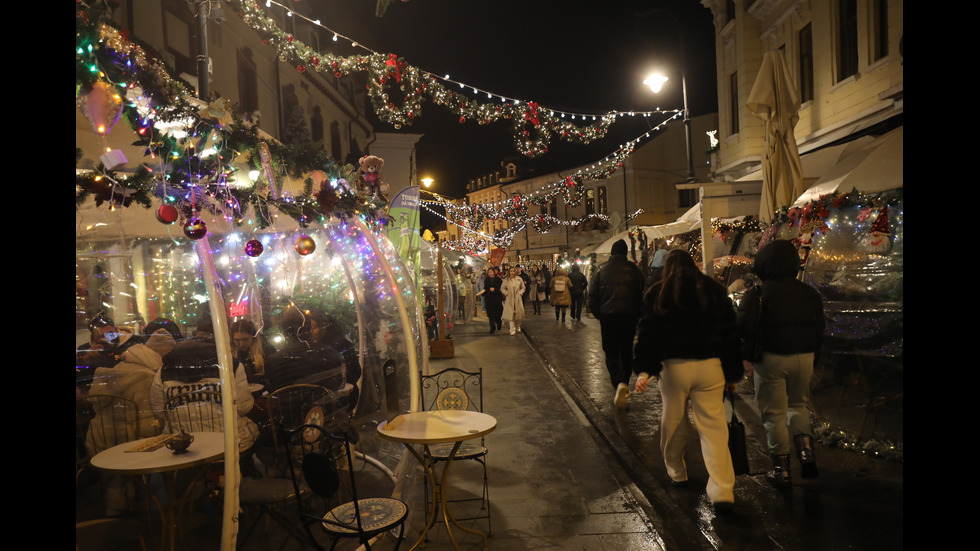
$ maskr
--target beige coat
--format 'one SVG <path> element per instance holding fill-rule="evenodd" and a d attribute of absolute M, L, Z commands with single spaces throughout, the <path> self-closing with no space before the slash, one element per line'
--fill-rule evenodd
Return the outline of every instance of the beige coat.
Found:
<path fill-rule="evenodd" d="M 550 282 L 550 287 L 551 291 L 550 298 L 550 303 L 554 306 L 571 306 L 571 280 L 567 277 L 565 269 L 557 268 Z M 560 281 L 564 283 L 564 290 L 560 291 L 556 290 L 556 282 Z"/>

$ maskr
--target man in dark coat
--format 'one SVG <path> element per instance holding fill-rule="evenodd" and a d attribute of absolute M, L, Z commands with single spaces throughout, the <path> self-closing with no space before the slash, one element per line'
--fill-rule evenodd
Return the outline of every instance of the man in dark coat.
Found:
<path fill-rule="evenodd" d="M 614 405 L 621 408 L 626 406 L 629 393 L 629 380 L 632 372 L 633 342 L 641 312 L 642 294 L 644 286 L 644 277 L 640 269 L 627 259 L 628 247 L 625 241 L 621 239 L 613 244 L 609 260 L 601 265 L 593 275 L 588 285 L 588 305 L 591 312 L 600 322 L 601 339 L 607 368 L 615 392 Z"/>

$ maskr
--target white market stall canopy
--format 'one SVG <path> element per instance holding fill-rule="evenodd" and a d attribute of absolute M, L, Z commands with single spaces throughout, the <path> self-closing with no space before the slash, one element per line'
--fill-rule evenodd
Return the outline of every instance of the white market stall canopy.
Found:
<path fill-rule="evenodd" d="M 644 232 L 649 242 L 656 238 L 667 237 L 690 231 L 695 229 L 699 226 L 701 218 L 700 211 L 701 207 L 700 203 L 690 208 L 686 213 L 673 222 L 659 225 L 649 226 L 641 226 L 640 229 Z M 605 241 L 598 246 L 592 251 L 598 255 L 607 255 L 611 253 L 611 248 L 614 243 L 620 239 L 628 240 L 629 231 L 635 231 L 635 229 L 618 233 Z"/>

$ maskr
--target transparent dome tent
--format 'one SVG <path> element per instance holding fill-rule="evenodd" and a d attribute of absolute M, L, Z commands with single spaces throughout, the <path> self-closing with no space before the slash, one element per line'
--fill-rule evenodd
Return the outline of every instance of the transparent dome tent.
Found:
<path fill-rule="evenodd" d="M 442 276 L 442 311 L 446 326 L 443 338 L 448 340 L 452 335 L 452 328 L 455 324 L 458 296 L 456 279 L 451 264 L 452 253 L 443 252 L 441 267 L 439 263 L 439 246 L 422 239 L 420 243 L 420 256 L 418 280 L 420 292 L 419 297 L 425 311 L 425 322 L 430 340 L 438 338 L 437 330 L 434 318 L 436 310 L 439 306 L 439 270 Z"/>
<path fill-rule="evenodd" d="M 200 213 L 208 234 L 197 241 L 186 237 L 179 222 L 168 226 L 158 221 L 151 210 L 135 206 L 115 209 L 89 201 L 76 209 L 76 397 L 117 392 L 115 368 L 101 367 L 98 358 L 88 361 L 80 350 L 101 348 L 90 344 L 100 340 L 126 362 L 124 350 L 147 345 L 164 358 L 201 330 L 213 337 L 201 336 L 214 349 L 207 355 L 216 367 L 223 402 L 239 405 L 252 399 L 255 409 L 247 416 L 225 407 L 221 426 L 238 426 L 238 431 L 225 431 L 225 465 L 238 465 L 238 448 L 246 438 L 242 426 L 254 424 L 257 433 L 264 425 L 252 415 L 263 407 L 262 397 L 286 384 L 311 383 L 326 385 L 332 398 L 324 421 L 351 423 L 359 435 L 358 455 L 387 477 L 393 496 L 402 494 L 401 482 L 394 475 L 405 456 L 403 447 L 377 437 L 377 424 L 416 408 L 417 375 L 428 355 L 422 338 L 422 318 L 412 281 L 387 238 L 372 231 L 360 219 L 336 219 L 302 229 L 289 216 L 279 215 L 268 231 L 240 231 L 222 216 Z M 233 370 L 238 353 L 230 329 L 242 320 L 253 323 L 263 345 L 265 385 L 249 381 L 248 396 L 240 395 Z M 147 437 L 168 431 L 165 415 L 140 403 L 141 412 L 136 437 Z M 225 484 L 223 529 L 237 531 L 239 510 L 237 486 Z M 162 345 L 142 333 L 149 322 L 169 319 L 182 336 Z M 333 360 L 280 370 L 281 359 L 298 347 Z M 98 445 L 76 428 L 76 457 L 95 454 L 114 442 Z M 316 248 L 307 255 L 298 254 L 296 241 L 305 235 Z M 160 385 L 166 361 L 156 365 L 151 399 Z M 117 331 L 91 329 L 94 320 Z M 262 254 L 254 255 L 254 240 L 262 244 Z"/>

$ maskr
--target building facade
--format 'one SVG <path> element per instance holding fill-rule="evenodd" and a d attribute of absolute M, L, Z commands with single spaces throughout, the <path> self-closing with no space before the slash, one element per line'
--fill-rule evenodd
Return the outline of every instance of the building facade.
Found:
<path fill-rule="evenodd" d="M 746 107 L 746 99 L 758 75 L 765 51 L 782 50 L 802 101 L 795 135 L 801 156 L 827 145 L 847 140 L 868 132 L 900 125 L 903 112 L 903 0 L 702 0 L 702 4 L 712 11 L 715 23 L 720 145 L 714 179 L 734 181 L 759 168 L 764 137 L 764 123 Z"/>

